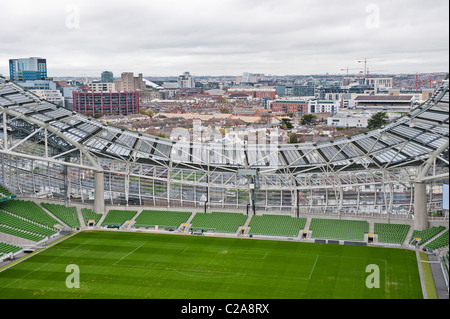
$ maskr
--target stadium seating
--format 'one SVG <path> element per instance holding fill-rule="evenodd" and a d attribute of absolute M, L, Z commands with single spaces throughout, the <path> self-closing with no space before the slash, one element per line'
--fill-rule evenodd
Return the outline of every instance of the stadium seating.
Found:
<path fill-rule="evenodd" d="M 12 194 L 7 188 L 1 185 L 0 186 L 0 201 L 8 200 L 11 199 L 16 198 L 16 195 Z"/>
<path fill-rule="evenodd" d="M 431 228 L 420 231 L 414 230 L 414 231 L 409 241 L 410 244 L 415 238 L 421 238 L 421 241 L 417 245 L 421 245 L 425 243 L 442 231 L 446 228 L 443 226 L 436 226 Z"/>
<path fill-rule="evenodd" d="M 111 227 L 118 227 L 124 224 L 127 220 L 131 220 L 136 214 L 137 212 L 135 211 L 119 210 L 110 210 L 104 220 L 102 224 L 102 226 Z"/>
<path fill-rule="evenodd" d="M 330 239 L 345 240 L 364 241 L 364 234 L 368 233 L 369 227 L 368 222 L 364 221 L 349 220 L 345 220 L 323 219 L 313 218 L 309 228 L 312 232 L 311 237 L 314 238 L 321 238 Z"/>
<path fill-rule="evenodd" d="M 378 234 L 378 242 L 383 243 L 388 243 L 401 244 L 404 242 L 410 227 L 409 225 L 400 224 L 396 224 L 374 223 L 374 234 Z"/>
<path fill-rule="evenodd" d="M 21 247 L 5 243 L 1 242 L 0 243 L 0 257 L 1 257 L 10 253 L 14 253 L 22 249 Z"/>
<path fill-rule="evenodd" d="M 80 222 L 78 218 L 78 214 L 76 208 L 74 207 L 65 207 L 64 205 L 60 205 L 48 203 L 41 203 L 41 205 L 51 212 L 54 215 L 67 225 L 72 228 L 75 228 L 80 227 Z"/>
<path fill-rule="evenodd" d="M 0 212 L 0 224 L 11 227 L 17 229 L 30 232 L 38 235 L 45 236 L 50 236 L 57 232 L 55 229 L 50 229 L 45 227 L 23 219 L 5 212 Z"/>
<path fill-rule="evenodd" d="M 14 214 L 43 225 L 51 227 L 54 227 L 55 224 L 58 224 L 58 222 L 46 212 L 37 204 L 33 202 L 29 201 L 18 200 L 14 199 L 0 203 L 0 209 L 10 212 Z"/>
<path fill-rule="evenodd" d="M 433 250 L 449 246 L 449 230 L 447 229 L 444 233 L 439 236 L 429 243 L 424 246 L 428 249 L 429 249 Z"/>
<path fill-rule="evenodd" d="M 0 257 L 4 255 L 5 254 L 14 253 L 22 249 L 21 247 L 9 244 L 2 242 L 0 242 Z"/>
<path fill-rule="evenodd" d="M 44 236 L 38 235 L 33 234 L 25 231 L 16 229 L 6 226 L 0 224 L 0 232 L 18 237 L 37 242 L 45 238 Z"/>
<path fill-rule="evenodd" d="M 191 212 L 164 211 L 143 210 L 140 215 L 136 218 L 135 223 L 135 227 L 145 227 L 147 228 L 155 226 L 164 227 L 162 228 L 174 227 L 178 228 L 181 224 L 186 222 L 192 214 Z"/>
<path fill-rule="evenodd" d="M 85 208 L 82 208 L 81 210 L 85 225 L 88 225 L 89 220 L 93 220 L 95 221 L 94 225 L 98 225 L 97 224 L 100 220 L 102 216 L 102 214 L 95 213 L 93 210 Z"/>
<path fill-rule="evenodd" d="M 236 213 L 212 212 L 214 213 L 197 213 L 192 220 L 191 224 L 192 224 L 191 228 L 195 230 L 203 230 L 205 231 L 212 230 L 216 232 L 229 233 L 235 233 L 238 229 L 239 226 L 243 226 L 247 218 L 247 215 Z"/>
<path fill-rule="evenodd" d="M 250 231 L 247 233 L 255 235 L 266 235 L 279 236 L 296 237 L 301 229 L 304 229 L 306 222 L 306 218 L 294 218 L 290 216 L 282 215 L 254 215 L 249 223 Z"/>

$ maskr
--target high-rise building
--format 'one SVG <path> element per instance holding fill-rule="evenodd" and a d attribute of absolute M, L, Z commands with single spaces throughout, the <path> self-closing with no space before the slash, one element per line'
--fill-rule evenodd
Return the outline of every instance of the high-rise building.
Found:
<path fill-rule="evenodd" d="M 145 81 L 143 79 L 143 75 L 139 72 L 138 77 L 134 77 L 133 73 L 131 72 L 125 72 L 121 74 L 121 79 L 114 80 L 115 88 L 118 91 L 127 91 L 144 90 L 146 87 Z"/>
<path fill-rule="evenodd" d="M 101 75 L 101 82 L 104 83 L 113 83 L 114 81 L 113 73 L 110 71 L 103 71 Z"/>
<path fill-rule="evenodd" d="M 47 66 L 46 59 L 37 57 L 31 57 L 27 58 L 11 59 L 9 60 L 10 76 L 10 80 L 17 82 L 22 82 L 40 80 L 47 80 Z"/>
<path fill-rule="evenodd" d="M 193 76 L 188 72 L 184 72 L 183 74 L 178 77 L 178 87 L 181 88 L 195 88 L 195 80 Z"/>

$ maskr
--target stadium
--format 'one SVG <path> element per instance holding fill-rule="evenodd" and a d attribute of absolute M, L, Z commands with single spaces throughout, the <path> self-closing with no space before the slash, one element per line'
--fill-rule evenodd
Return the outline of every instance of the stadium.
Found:
<path fill-rule="evenodd" d="M 393 298 L 431 298 L 436 295 L 433 266 L 441 266 L 448 296 L 448 204 L 444 199 L 448 190 L 449 130 L 449 96 L 448 79 L 444 81 L 429 100 L 390 124 L 363 134 L 312 144 L 279 145 L 275 140 L 254 137 L 255 143 L 241 144 L 174 141 L 113 127 L 40 99 L 14 82 L 0 77 L 0 163 L 0 254 L 2 258 L 0 277 L 0 298 Z M 65 285 L 67 265 L 80 265 L 81 289 L 70 289 Z M 366 283 L 367 265 L 378 264 L 382 277 L 379 289 L 369 289 Z M 118 287 L 109 287 L 112 280 Z"/>

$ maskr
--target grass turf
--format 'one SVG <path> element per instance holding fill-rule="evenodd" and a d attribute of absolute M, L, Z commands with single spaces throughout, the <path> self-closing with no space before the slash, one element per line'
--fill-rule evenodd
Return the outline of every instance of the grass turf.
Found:
<path fill-rule="evenodd" d="M 430 265 L 428 262 L 429 261 L 428 257 L 425 253 L 421 252 L 419 252 L 420 259 L 421 263 L 423 278 L 425 284 L 425 288 L 427 293 L 427 298 L 430 299 L 437 299 L 437 295 L 433 277 Z"/>
<path fill-rule="evenodd" d="M 343 299 L 374 298 L 422 298 L 421 287 L 415 252 L 407 250 L 386 248 L 302 243 L 296 242 L 249 239 L 115 232 L 94 231 L 80 233 L 23 261 L 0 273 L 0 298 L 50 298 L 57 299 L 66 298 L 139 299 L 144 298 L 163 299 L 300 299 L 305 298 L 324 299 L 339 298 Z M 78 264 L 80 272 L 80 288 L 66 288 L 66 278 L 71 274 L 65 271 L 69 264 Z M 366 266 L 376 264 L 380 270 L 380 288 L 370 289 L 366 287 L 366 278 L 371 274 L 366 272 Z"/>

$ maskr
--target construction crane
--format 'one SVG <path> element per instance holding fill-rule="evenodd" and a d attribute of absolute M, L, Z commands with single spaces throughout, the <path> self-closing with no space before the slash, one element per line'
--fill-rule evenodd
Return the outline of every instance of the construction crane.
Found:
<path fill-rule="evenodd" d="M 416 80 L 416 90 L 419 90 L 419 84 L 420 82 L 423 87 L 426 87 L 427 80 L 422 80 L 421 81 L 420 76 L 417 72 L 415 75 L 409 75 L 409 77 L 415 76 Z M 430 90 L 432 87 L 432 77 L 430 74 L 429 78 L 428 83 Z"/>
<path fill-rule="evenodd" d="M 369 84 L 366 82 L 368 82 L 367 67 L 367 58 L 364 58 L 364 60 L 359 60 L 358 63 L 364 63 L 364 80 L 365 84 Z"/>
<path fill-rule="evenodd" d="M 411 77 L 415 76 L 415 89 L 418 90 L 419 88 L 418 89 L 419 83 L 419 73 L 414 74 L 416 75 L 408 75 L 408 77 Z"/>
<path fill-rule="evenodd" d="M 341 69 L 341 71 L 346 71 L 347 73 L 347 87 L 349 84 L 349 70 L 359 70 L 361 74 L 362 71 L 358 68 L 354 68 L 350 69 L 348 66 L 346 69 Z"/>

